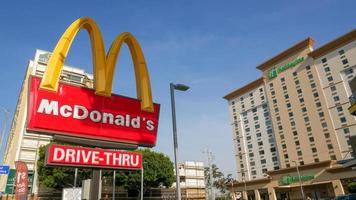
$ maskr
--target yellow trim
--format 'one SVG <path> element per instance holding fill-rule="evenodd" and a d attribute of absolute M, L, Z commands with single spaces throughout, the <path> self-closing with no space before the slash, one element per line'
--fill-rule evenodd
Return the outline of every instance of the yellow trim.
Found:
<path fill-rule="evenodd" d="M 356 103 L 352 104 L 348 109 L 349 110 L 350 114 L 355 115 L 356 115 Z"/>
<path fill-rule="evenodd" d="M 80 18 L 72 23 L 63 34 L 57 44 L 48 62 L 46 71 L 45 72 L 41 83 L 40 88 L 52 91 L 57 91 L 60 74 L 70 47 L 73 41 L 80 29 L 86 29 L 89 34 L 91 43 L 93 59 L 94 82 L 97 95 L 111 97 L 112 89 L 112 84 L 116 61 L 123 43 L 127 44 L 130 50 L 134 66 L 136 85 L 137 97 L 141 102 L 141 109 L 145 111 L 152 112 L 154 111 L 152 97 L 149 75 L 145 61 L 144 56 L 139 44 L 132 34 L 126 32 L 119 35 L 113 42 L 109 51 L 105 58 L 105 48 L 101 32 L 95 21 L 90 18 L 86 17 L 84 18 Z"/>

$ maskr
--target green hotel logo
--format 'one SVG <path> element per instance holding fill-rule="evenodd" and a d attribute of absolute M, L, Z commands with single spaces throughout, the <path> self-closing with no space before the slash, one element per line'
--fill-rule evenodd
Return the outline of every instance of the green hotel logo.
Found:
<path fill-rule="evenodd" d="M 285 185 L 289 185 L 295 182 L 298 182 L 299 180 L 299 176 L 295 176 L 285 175 L 287 176 L 282 176 L 281 181 L 282 184 Z M 301 181 L 306 181 L 314 179 L 314 175 L 304 175 L 300 176 Z"/>
<path fill-rule="evenodd" d="M 276 67 L 268 71 L 268 78 L 271 79 L 272 79 L 278 76 L 278 74 L 279 74 L 284 71 L 290 68 L 292 68 L 296 66 L 298 64 L 304 61 L 304 57 L 300 57 L 302 58 L 298 58 L 293 61 L 286 64 L 282 66 L 278 67 Z"/>

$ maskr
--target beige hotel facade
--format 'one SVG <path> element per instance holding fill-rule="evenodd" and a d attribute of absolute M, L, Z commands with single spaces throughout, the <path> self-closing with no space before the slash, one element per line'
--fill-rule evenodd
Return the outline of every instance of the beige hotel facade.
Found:
<path fill-rule="evenodd" d="M 309 170 L 319 169 L 316 174 L 312 174 L 313 178 L 304 184 L 314 185 L 322 179 L 324 185 L 319 185 L 321 189 L 310 190 L 309 196 L 318 198 L 333 196 L 347 192 L 343 186 L 354 177 L 356 177 L 356 172 L 351 169 L 342 169 L 342 176 L 335 175 L 333 180 L 317 176 L 326 174 L 325 170 L 330 170 L 341 167 L 335 161 L 351 158 L 352 153 L 349 138 L 356 133 L 356 119 L 348 112 L 349 102 L 348 97 L 352 94 L 349 83 L 356 76 L 356 29 L 314 50 L 314 40 L 308 37 L 277 55 L 257 66 L 257 70 L 261 70 L 262 76 L 254 81 L 229 93 L 224 97 L 228 102 L 234 143 L 237 168 L 237 182 L 233 189 L 237 191 L 246 191 L 242 194 L 265 199 L 280 199 L 284 198 L 295 199 L 300 198 L 300 190 L 293 190 L 294 186 L 290 183 L 288 191 L 280 190 L 281 180 L 273 180 L 295 173 L 297 166 L 301 169 L 301 173 L 313 173 Z M 241 165 L 241 159 L 250 162 L 260 162 L 260 157 L 250 157 L 245 125 L 240 118 L 251 103 L 252 99 L 241 97 L 248 96 L 254 96 L 254 91 L 259 88 L 264 92 L 265 99 L 269 112 L 262 115 L 257 115 L 258 118 L 271 119 L 271 129 L 275 143 L 279 167 L 264 172 L 264 177 L 250 177 L 251 169 L 250 165 Z M 268 128 L 259 132 L 267 132 Z M 255 154 L 259 151 L 250 151 Z M 246 192 L 250 187 L 251 191 Z M 291 171 L 287 169 L 295 169 Z"/>

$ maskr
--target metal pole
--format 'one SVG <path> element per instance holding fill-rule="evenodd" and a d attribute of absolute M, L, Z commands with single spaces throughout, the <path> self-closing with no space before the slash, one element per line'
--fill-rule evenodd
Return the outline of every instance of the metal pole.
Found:
<path fill-rule="evenodd" d="M 90 195 L 89 200 L 99 200 L 100 186 L 100 180 L 101 174 L 99 169 L 93 169 L 92 171 L 92 175 L 90 187 Z"/>
<path fill-rule="evenodd" d="M 74 185 L 73 185 L 75 189 L 76 185 L 78 172 L 78 168 L 75 168 L 74 181 Z"/>
<path fill-rule="evenodd" d="M 113 173 L 113 192 L 112 197 L 113 195 L 113 200 L 115 200 L 115 195 L 116 189 L 115 191 L 116 187 L 116 170 L 114 170 Z"/>
<path fill-rule="evenodd" d="M 177 134 L 176 119 L 175 108 L 174 89 L 174 85 L 175 84 L 171 83 L 170 84 L 171 103 L 172 115 L 173 133 L 174 147 L 174 158 L 175 162 L 176 180 L 176 200 L 181 200 L 180 179 L 179 175 L 178 162 L 178 147 Z"/>
<path fill-rule="evenodd" d="M 144 169 L 142 165 L 141 172 L 141 193 L 140 191 L 141 195 L 141 200 L 143 200 L 143 179 L 144 181 L 143 176 L 143 171 Z"/>
<path fill-rule="evenodd" d="M 296 161 L 292 161 L 295 162 L 298 175 L 299 182 L 302 196 L 303 200 L 305 200 L 305 197 L 303 188 L 302 184 L 301 177 L 299 170 L 298 163 Z"/>
<path fill-rule="evenodd" d="M 5 133 L 6 131 L 6 127 L 7 121 L 9 117 L 9 111 L 5 108 L 1 106 L 0 105 L 0 109 L 5 113 L 2 125 L 1 136 L 0 149 L 0 153 L 4 154 L 3 155 L 3 159 L 2 157 L 0 165 L 1 164 L 2 166 L 3 162 L 3 161 L 5 157 L 5 153 L 6 149 L 2 152 L 4 140 Z"/>

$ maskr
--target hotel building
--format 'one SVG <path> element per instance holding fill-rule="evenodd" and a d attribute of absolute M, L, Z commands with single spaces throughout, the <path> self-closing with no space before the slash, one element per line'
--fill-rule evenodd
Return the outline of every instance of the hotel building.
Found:
<path fill-rule="evenodd" d="M 29 172 L 29 193 L 38 194 L 38 180 L 36 170 L 36 162 L 38 159 L 38 150 L 40 146 L 48 144 L 51 140 L 52 136 L 26 132 L 27 114 L 28 92 L 29 84 L 28 86 L 30 75 L 37 76 L 43 76 L 49 57 L 52 53 L 37 49 L 34 60 L 29 61 L 29 62 L 20 93 L 10 132 L 4 157 L 4 165 L 9 165 L 11 169 L 9 176 L 3 175 L 0 176 L 0 190 L 8 194 L 13 194 L 13 179 L 15 175 L 15 170 L 14 161 L 24 161 L 27 165 Z M 64 65 L 60 79 L 63 82 L 84 87 L 93 88 L 93 76 L 84 72 L 83 70 L 67 66 Z"/>
<path fill-rule="evenodd" d="M 337 167 L 336 163 L 329 160 L 340 160 L 351 158 L 350 136 L 356 134 L 356 120 L 348 111 L 349 104 L 348 97 L 352 94 L 349 83 L 355 75 L 356 61 L 356 29 L 326 44 L 315 50 L 313 48 L 314 42 L 313 38 L 307 38 L 268 60 L 257 66 L 262 73 L 262 77 L 230 93 L 224 97 L 228 102 L 231 121 L 239 181 L 245 177 L 252 182 L 247 183 L 253 185 L 256 181 L 265 180 L 266 184 L 260 188 L 264 195 L 260 195 L 259 190 L 253 190 L 251 194 L 245 192 L 244 194 L 264 196 L 268 185 L 268 195 L 270 199 L 281 198 L 285 195 L 300 197 L 292 192 L 278 192 L 278 184 L 272 179 L 283 177 L 283 173 L 292 173 L 286 169 L 294 169 L 299 166 L 303 169 L 314 169 L 324 165 L 324 169 Z M 256 118 L 263 118 L 269 115 L 272 122 L 271 126 L 276 148 L 278 155 L 280 169 L 266 172 L 270 177 L 263 179 L 251 176 L 252 167 L 245 167 L 240 164 L 240 154 L 250 150 L 257 155 L 259 151 L 246 144 L 247 140 L 246 132 L 242 134 L 240 140 L 237 140 L 237 133 L 244 124 L 241 120 L 241 115 L 244 111 L 239 98 L 262 87 L 266 97 L 265 101 L 269 114 L 259 113 Z M 348 178 L 356 177 L 355 173 L 347 173 L 328 181 L 318 194 L 312 194 L 316 197 L 326 195 L 335 195 L 343 193 L 347 190 L 331 190 L 332 186 L 339 185 Z M 324 179 L 315 176 L 309 184 L 317 184 L 312 181 Z M 251 159 L 248 154 L 242 154 L 242 159 Z M 260 161 L 261 157 L 252 157 L 256 163 Z M 258 131 L 254 130 L 249 134 L 257 136 Z M 245 185 L 241 184 L 241 189 L 243 192 Z M 238 172 L 248 170 L 245 174 Z M 258 122 L 260 126 L 266 122 Z M 268 126 L 263 131 L 268 132 Z M 239 152 L 239 146 L 243 147 Z"/>

